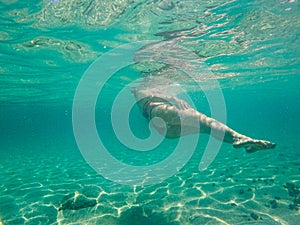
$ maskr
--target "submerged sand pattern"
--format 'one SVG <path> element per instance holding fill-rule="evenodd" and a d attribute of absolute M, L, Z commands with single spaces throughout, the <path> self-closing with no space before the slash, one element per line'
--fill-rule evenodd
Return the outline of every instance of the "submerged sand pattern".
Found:
<path fill-rule="evenodd" d="M 300 179 L 298 171 L 299 165 L 296 159 L 279 153 L 271 155 L 267 153 L 258 153 L 250 156 L 232 149 L 224 149 L 210 168 L 203 172 L 197 171 L 197 163 L 195 158 L 181 171 L 176 175 L 161 183 L 150 186 L 125 186 L 113 183 L 104 179 L 98 175 L 80 158 L 62 158 L 58 156 L 48 158 L 20 157 L 11 162 L 8 157 L 2 164 L 1 175 L 4 179 L 0 187 L 2 193 L 0 197 L 1 213 L 0 217 L 4 224 L 35 224 L 39 223 L 48 224 L 71 224 L 148 224 L 242 224 L 296 224 L 300 217 L 299 210 L 299 187 Z M 263 165 L 265 159 L 274 161 L 274 165 Z M 24 173 L 25 166 L 31 173 L 31 177 Z M 226 155 L 225 152 L 234 152 L 235 155 Z M 247 165 L 242 161 L 247 160 Z M 286 166 L 288 162 L 290 166 Z"/>

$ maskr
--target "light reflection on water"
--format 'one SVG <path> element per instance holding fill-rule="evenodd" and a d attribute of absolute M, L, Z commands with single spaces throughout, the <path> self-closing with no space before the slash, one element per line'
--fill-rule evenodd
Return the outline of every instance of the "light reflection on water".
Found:
<path fill-rule="evenodd" d="M 62 99 L 70 102 L 75 87 L 87 66 L 94 60 L 105 52 L 124 43 L 142 40 L 171 40 L 196 53 L 200 59 L 206 63 L 215 74 L 217 78 L 227 78 L 225 82 L 227 87 L 235 87 L 244 84 L 269 81 L 287 75 L 295 75 L 299 73 L 299 13 L 299 1 L 204 1 L 173 1 L 169 0 L 153 1 L 77 1 L 50 1 L 46 0 L 34 5 L 21 1 L 9 4 L 3 0 L 0 4 L 3 21 L 0 34 L 2 54 L 0 65 L 2 89 L 1 102 L 44 101 L 58 101 Z M 41 85 L 45 85 L 42 89 L 47 95 L 39 94 Z M 235 79 L 230 83 L 231 77 L 240 76 L 239 81 Z M 184 83 L 180 78 L 175 76 L 176 82 Z M 168 71 L 156 71 L 156 73 L 168 73 Z M 148 70 L 155 65 L 147 64 Z M 60 90 L 63 85 L 64 91 Z"/>

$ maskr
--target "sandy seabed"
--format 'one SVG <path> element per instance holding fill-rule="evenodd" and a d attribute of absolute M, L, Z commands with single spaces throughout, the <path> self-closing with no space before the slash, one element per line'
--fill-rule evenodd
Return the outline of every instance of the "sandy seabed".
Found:
<path fill-rule="evenodd" d="M 232 149 L 230 145 L 225 145 L 211 166 L 204 172 L 197 171 L 198 165 L 198 157 L 194 156 L 189 163 L 177 174 L 161 183 L 147 186 L 127 186 L 114 183 L 106 180 L 91 169 L 79 154 L 59 155 L 15 155 L 3 154 L 0 166 L 0 173 L 3 180 L 0 185 L 0 212 L 1 224 L 106 224 L 127 225 L 142 224 L 146 225 L 155 224 L 173 225 L 182 224 L 186 225 L 201 224 L 281 224 L 296 225 L 300 220 L 299 199 L 300 193 L 299 154 L 284 154 L 280 148 L 274 150 L 258 152 L 253 154 L 248 154 L 241 150 Z"/>

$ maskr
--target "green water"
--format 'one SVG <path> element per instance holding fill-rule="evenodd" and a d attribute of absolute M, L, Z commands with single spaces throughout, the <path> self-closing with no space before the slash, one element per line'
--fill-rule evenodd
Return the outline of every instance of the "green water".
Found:
<path fill-rule="evenodd" d="M 298 0 L 246 1 L 239 0 L 181 1 L 164 0 L 142 1 L 119 0 L 91 1 L 68 0 L 46 1 L 15 1 L 1 0 L 0 5 L 0 169 L 0 224 L 116 224 L 120 225 L 151 224 L 177 224 L 298 224 L 300 220 L 300 153 L 299 149 L 300 139 L 299 131 L 300 121 L 300 4 Z M 226 123 L 237 131 L 252 137 L 270 140 L 278 144 L 275 149 L 248 154 L 242 149 L 234 149 L 230 144 L 222 144 L 215 159 L 205 171 L 199 171 L 198 166 L 208 141 L 208 135 L 201 135 L 191 158 L 178 172 L 162 181 L 148 185 L 127 185 L 106 179 L 91 168 L 82 155 L 73 132 L 72 107 L 76 89 L 84 73 L 97 58 L 121 45 L 145 40 L 175 42 L 189 51 L 195 53 L 200 61 L 205 63 L 222 90 L 226 107 Z M 150 62 L 129 66 L 117 72 L 107 83 L 96 104 L 95 115 L 98 134 L 114 157 L 131 165 L 147 165 L 154 164 L 169 156 L 179 140 L 165 140 L 156 150 L 148 152 L 135 152 L 123 145 L 115 135 L 110 123 L 110 112 L 115 97 L 124 86 L 141 77 L 164 77 L 184 87 L 198 110 L 210 115 L 210 101 L 194 82 L 191 86 L 180 71 Z M 149 135 L 148 123 L 142 116 L 138 108 L 134 105 L 129 118 L 134 133 L 143 139 Z M 89 198 L 79 207 L 62 207 L 66 196 L 75 194 Z M 199 80 L 207 81 L 209 74 L 199 74 Z M 205 84 L 205 94 L 216 89 Z"/>

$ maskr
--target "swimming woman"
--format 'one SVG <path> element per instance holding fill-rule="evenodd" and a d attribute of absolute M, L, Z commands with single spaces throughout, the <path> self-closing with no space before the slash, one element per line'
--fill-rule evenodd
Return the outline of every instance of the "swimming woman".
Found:
<path fill-rule="evenodd" d="M 265 140 L 257 140 L 241 134 L 235 131 L 224 124 L 199 112 L 193 108 L 185 101 L 176 97 L 171 96 L 167 96 L 162 93 L 155 91 L 152 89 L 143 89 L 135 88 L 133 91 L 138 104 L 142 111 L 144 116 L 150 121 L 152 119 L 156 117 L 162 119 L 164 123 L 158 121 L 162 120 L 157 120 L 151 124 L 159 133 L 163 134 L 168 138 L 175 138 L 194 133 L 206 133 L 211 135 L 221 141 L 233 144 L 233 147 L 238 148 L 245 148 L 248 153 L 252 153 L 259 150 L 275 148 L 276 144 Z"/>

